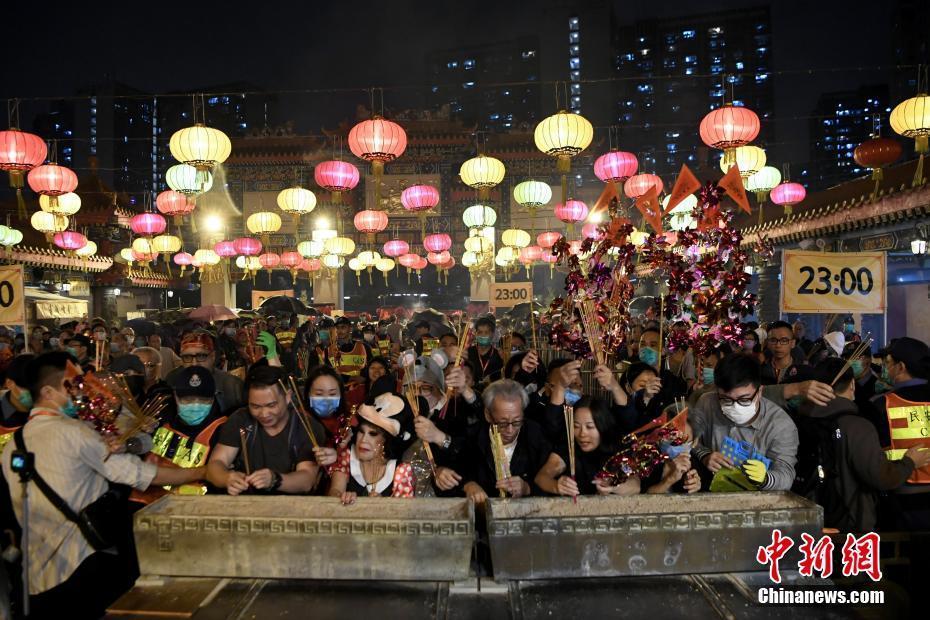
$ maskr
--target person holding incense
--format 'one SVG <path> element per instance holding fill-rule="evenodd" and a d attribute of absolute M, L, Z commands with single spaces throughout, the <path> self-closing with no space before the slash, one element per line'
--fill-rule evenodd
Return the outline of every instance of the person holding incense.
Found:
<path fill-rule="evenodd" d="M 256 366 L 248 374 L 246 380 L 247 406 L 232 414 L 220 433 L 219 442 L 211 453 L 207 468 L 207 479 L 216 487 L 225 489 L 231 496 L 249 492 L 294 494 L 307 494 L 315 488 L 319 477 L 319 466 L 315 459 L 312 440 L 298 417 L 298 413 L 291 401 L 292 395 L 284 387 L 287 376 L 280 368 L 269 366 Z M 322 437 L 322 428 L 317 428 L 312 431 Z"/>
<path fill-rule="evenodd" d="M 574 496 L 581 495 L 608 494 L 631 495 L 640 493 L 640 480 L 634 477 L 619 485 L 611 486 L 595 477 L 609 458 L 619 450 L 619 427 L 605 400 L 585 396 L 574 404 L 572 416 L 572 446 L 566 441 L 558 445 L 535 477 L 535 484 L 543 491 L 551 495 Z M 574 463 L 574 476 L 570 470 Z"/>
<path fill-rule="evenodd" d="M 482 506 L 489 496 L 499 496 L 521 497 L 540 492 L 533 481 L 552 453 L 552 447 L 537 423 L 525 418 L 524 414 L 529 398 L 522 385 L 512 380 L 502 379 L 489 385 L 482 396 L 485 411 L 484 422 L 469 429 L 457 469 L 462 475 L 462 487 L 466 496 L 477 504 Z"/>
<path fill-rule="evenodd" d="M 486 385 L 501 378 L 504 365 L 503 357 L 497 348 L 493 346 L 495 328 L 495 324 L 492 318 L 484 316 L 476 320 L 475 327 L 474 344 L 467 349 L 467 358 L 475 370 L 475 380 L 480 385 Z"/>

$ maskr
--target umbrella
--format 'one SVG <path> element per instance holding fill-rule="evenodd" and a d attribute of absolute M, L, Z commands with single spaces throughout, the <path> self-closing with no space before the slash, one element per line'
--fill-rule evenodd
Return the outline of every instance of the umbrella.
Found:
<path fill-rule="evenodd" d="M 277 313 L 308 315 L 318 314 L 318 312 L 309 308 L 297 298 L 284 295 L 278 295 L 267 298 L 263 301 L 259 308 L 260 312 L 265 315 Z"/>
<path fill-rule="evenodd" d="M 515 305 L 512 309 L 505 313 L 505 316 L 509 316 L 514 320 L 519 320 L 524 319 L 528 320 L 531 304 L 532 303 L 532 307 L 533 311 L 538 313 L 545 310 L 545 306 L 537 302 L 526 302 Z"/>
<path fill-rule="evenodd" d="M 424 320 L 430 324 L 430 330 L 429 334 L 434 337 L 438 337 L 448 333 L 454 333 L 454 330 L 446 315 L 432 308 L 428 308 L 414 314 L 410 322 L 411 325 Z"/>
<path fill-rule="evenodd" d="M 213 304 L 202 306 L 192 311 L 187 318 L 193 320 L 207 321 L 212 322 L 226 320 L 230 320 L 238 318 L 236 314 L 229 308 L 221 305 Z"/>
<path fill-rule="evenodd" d="M 142 336 L 146 337 L 159 331 L 159 326 L 153 321 L 146 319 L 139 318 L 137 319 L 133 319 L 126 322 L 125 326 L 132 328 L 137 336 Z"/>

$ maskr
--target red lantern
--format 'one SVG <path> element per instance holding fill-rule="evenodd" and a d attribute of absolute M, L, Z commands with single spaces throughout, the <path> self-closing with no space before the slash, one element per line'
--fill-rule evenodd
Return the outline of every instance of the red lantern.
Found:
<path fill-rule="evenodd" d="M 304 258 L 297 252 L 293 251 L 288 251 L 280 254 L 280 263 L 283 267 L 290 268 L 298 267 Z"/>
<path fill-rule="evenodd" d="M 411 270 L 414 266 L 414 265 L 418 264 L 420 258 L 417 254 L 411 253 L 407 253 L 400 256 L 398 259 L 399 264 Z"/>
<path fill-rule="evenodd" d="M 278 254 L 274 253 L 266 253 L 259 256 L 259 262 L 266 270 L 270 271 L 281 264 L 281 258 Z"/>
<path fill-rule="evenodd" d="M 663 191 L 664 186 L 661 178 L 653 174 L 638 174 L 628 179 L 624 186 L 624 193 L 631 199 L 635 199 L 649 191 L 650 187 L 656 186 L 656 193 L 659 194 Z"/>
<path fill-rule="evenodd" d="M 751 110 L 745 107 L 737 106 L 727 103 L 707 114 L 700 123 L 699 131 L 702 141 L 707 145 L 724 151 L 723 165 L 727 168 L 735 162 L 735 149 L 749 143 L 757 137 L 761 127 L 759 117 Z"/>
<path fill-rule="evenodd" d="M 865 168 L 873 169 L 872 179 L 878 181 L 883 179 L 882 168 L 895 162 L 902 156 L 902 146 L 897 140 L 886 137 L 875 137 L 864 142 L 855 148 L 853 155 L 855 162 Z"/>
<path fill-rule="evenodd" d="M 377 116 L 357 124 L 350 131 L 348 137 L 348 145 L 352 153 L 361 159 L 371 162 L 375 176 L 380 178 L 384 163 L 392 161 L 403 153 L 407 145 L 407 137 L 405 131 L 400 125 Z"/>
<path fill-rule="evenodd" d="M 167 190 L 158 194 L 156 198 L 156 206 L 157 210 L 166 216 L 173 217 L 176 225 L 181 226 L 183 216 L 190 214 L 195 209 L 195 203 L 191 201 L 187 195 L 171 190 Z"/>
<path fill-rule="evenodd" d="M 173 261 L 175 264 L 183 267 L 191 265 L 193 261 L 193 256 L 186 252 L 177 252 L 173 257 Z"/>
<path fill-rule="evenodd" d="M 158 235 L 165 231 L 167 223 L 163 216 L 155 213 L 141 213 L 132 217 L 130 221 L 130 227 L 136 234 L 144 236 L 151 236 Z"/>
<path fill-rule="evenodd" d="M 404 208 L 411 212 L 419 212 L 433 208 L 438 205 L 440 198 L 439 191 L 435 187 L 428 185 L 413 185 L 403 190 L 401 197 L 401 202 Z"/>
<path fill-rule="evenodd" d="M 588 208 L 586 204 L 580 200 L 570 199 L 563 203 L 557 204 L 554 210 L 555 216 L 560 220 L 570 225 L 570 226 L 576 222 L 583 220 L 588 216 Z"/>
<path fill-rule="evenodd" d="M 541 256 L 541 260 L 546 263 L 553 264 L 558 262 L 558 256 L 550 251 L 544 251 Z"/>
<path fill-rule="evenodd" d="M 47 156 L 47 147 L 44 141 L 37 135 L 11 128 L 5 131 L 0 131 L 0 170 L 9 172 L 9 185 L 16 190 L 20 211 L 21 218 L 26 219 L 26 210 L 21 191 L 23 187 L 24 173 L 43 163 Z"/>
<path fill-rule="evenodd" d="M 370 210 L 363 210 L 356 214 L 354 218 L 354 224 L 356 229 L 360 232 L 365 233 L 371 237 L 387 228 L 389 219 L 387 213 L 382 211 Z"/>
<path fill-rule="evenodd" d="M 323 161 L 314 168 L 314 179 L 319 186 L 328 191 L 332 192 L 333 203 L 341 203 L 341 193 L 355 188 L 359 182 L 360 176 L 358 168 L 351 163 L 338 160 Z"/>
<path fill-rule="evenodd" d="M 84 247 L 88 243 L 86 238 L 83 234 L 73 231 L 62 231 L 64 232 L 59 232 L 54 235 L 54 244 L 61 249 L 68 251 L 74 251 Z"/>
<path fill-rule="evenodd" d="M 233 241 L 219 241 L 214 246 L 214 252 L 222 258 L 229 258 L 238 254 L 235 245 Z"/>
<path fill-rule="evenodd" d="M 638 167 L 638 161 L 636 157 L 633 153 L 613 150 L 599 157 L 594 164 L 595 175 L 602 181 L 606 183 L 611 182 L 624 182 L 630 177 L 636 174 Z"/>
<path fill-rule="evenodd" d="M 562 234 L 554 231 L 547 231 L 549 232 L 540 233 L 536 239 L 538 245 L 547 249 L 553 247 L 558 240 L 562 237 Z"/>
<path fill-rule="evenodd" d="M 299 268 L 305 271 L 310 272 L 314 272 L 322 270 L 322 262 L 318 259 L 313 258 L 311 259 L 303 259 L 300 264 Z"/>
<path fill-rule="evenodd" d="M 412 268 L 419 271 L 427 267 L 429 263 L 426 258 L 416 255 L 417 259 Z"/>
<path fill-rule="evenodd" d="M 402 240 L 396 238 L 385 243 L 383 247 L 385 255 L 394 258 L 409 253 L 409 244 Z"/>
<path fill-rule="evenodd" d="M 450 253 L 448 259 L 445 263 L 439 265 L 442 269 L 447 271 L 454 267 L 456 263 L 455 259 Z"/>
<path fill-rule="evenodd" d="M 529 262 L 529 263 L 541 260 L 544 251 L 543 248 L 537 245 L 531 245 L 521 249 L 519 259 L 520 257 L 521 262 Z"/>
<path fill-rule="evenodd" d="M 437 253 L 449 250 L 452 246 L 452 241 L 450 236 L 444 233 L 430 234 L 424 238 L 423 245 L 429 252 Z"/>
<path fill-rule="evenodd" d="M 262 245 L 260 241 L 253 238 L 246 237 L 237 239 L 233 242 L 237 253 L 243 256 L 251 256 L 258 255 L 262 249 Z"/>
<path fill-rule="evenodd" d="M 801 184 L 792 182 L 783 182 L 771 190 L 770 195 L 770 200 L 774 203 L 785 207 L 785 213 L 789 215 L 792 213 L 794 205 L 802 201 L 806 196 L 806 190 Z"/>
<path fill-rule="evenodd" d="M 442 251 L 438 252 L 429 252 L 427 255 L 427 259 L 428 263 L 434 265 L 439 266 L 447 262 L 451 254 L 447 251 Z"/>
<path fill-rule="evenodd" d="M 131 253 L 133 257 L 133 261 L 141 263 L 153 261 L 157 256 L 156 252 L 150 254 L 137 252 L 136 250 L 132 250 Z"/>
<path fill-rule="evenodd" d="M 52 163 L 31 168 L 28 174 L 27 180 L 31 189 L 38 194 L 50 197 L 49 204 L 52 209 L 57 208 L 58 196 L 74 191 L 77 187 L 78 181 L 76 174 L 69 168 Z"/>

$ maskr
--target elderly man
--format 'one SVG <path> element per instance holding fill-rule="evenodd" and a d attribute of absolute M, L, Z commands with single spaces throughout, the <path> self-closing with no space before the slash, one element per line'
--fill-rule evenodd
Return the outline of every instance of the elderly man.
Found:
<path fill-rule="evenodd" d="M 751 446 L 753 453 L 742 465 L 743 474 L 760 490 L 789 490 L 793 484 L 799 439 L 796 426 L 785 411 L 763 396 L 760 364 L 751 354 L 733 354 L 722 359 L 716 366 L 714 372 L 715 391 L 703 395 L 690 412 L 689 418 L 697 444 L 691 452 L 712 475 L 724 468 L 731 468 L 735 466 L 731 459 L 723 454 L 725 441 L 729 439 Z M 753 458 L 757 453 L 770 461 L 769 467 L 760 458 Z"/>
<path fill-rule="evenodd" d="M 174 369 L 166 379 L 169 384 L 173 383 L 175 377 L 182 367 L 200 366 L 210 369 L 216 386 L 216 399 L 222 413 L 226 414 L 244 405 L 243 388 L 243 382 L 235 376 L 216 368 L 215 345 L 212 335 L 204 331 L 195 331 L 187 334 L 183 337 L 180 346 L 182 366 Z"/>
<path fill-rule="evenodd" d="M 159 352 L 160 358 L 160 378 L 165 379 L 169 373 L 177 367 L 181 365 L 181 360 L 172 349 L 163 345 L 161 335 L 156 333 L 148 335 L 147 343 L 149 347 Z"/>
<path fill-rule="evenodd" d="M 528 396 L 522 385 L 513 380 L 503 379 L 491 383 L 483 394 L 486 423 L 477 425 L 469 431 L 458 469 L 462 473 L 463 491 L 469 499 L 480 505 L 491 495 L 495 496 L 501 491 L 512 497 L 523 497 L 535 492 L 531 482 L 552 453 L 552 448 L 538 424 L 524 417 L 524 410 L 528 404 Z M 503 456 L 506 476 L 499 480 L 491 443 L 492 426 L 496 427 L 500 434 L 503 446 Z"/>

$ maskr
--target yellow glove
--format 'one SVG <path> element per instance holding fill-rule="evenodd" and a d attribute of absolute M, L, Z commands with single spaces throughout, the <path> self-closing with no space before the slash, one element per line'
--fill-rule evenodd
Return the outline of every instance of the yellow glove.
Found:
<path fill-rule="evenodd" d="M 761 486 L 766 479 L 767 471 L 766 465 L 762 461 L 754 459 L 748 459 L 743 464 L 741 469 L 748 479 L 754 483 Z"/>

